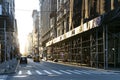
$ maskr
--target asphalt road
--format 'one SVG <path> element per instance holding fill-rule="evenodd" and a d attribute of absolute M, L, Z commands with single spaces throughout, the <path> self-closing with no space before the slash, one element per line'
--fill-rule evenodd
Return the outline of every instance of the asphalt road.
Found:
<path fill-rule="evenodd" d="M 28 64 L 20 64 L 18 68 L 18 69 L 15 74 L 0 75 L 0 80 L 120 80 L 120 73 L 117 73 L 110 71 L 109 72 L 104 70 L 93 69 L 89 69 L 77 67 L 67 66 L 59 64 L 48 62 L 34 62 L 30 59 L 28 59 Z"/>

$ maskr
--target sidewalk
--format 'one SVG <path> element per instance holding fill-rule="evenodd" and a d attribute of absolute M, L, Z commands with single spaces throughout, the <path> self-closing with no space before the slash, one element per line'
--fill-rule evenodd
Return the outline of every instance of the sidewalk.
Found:
<path fill-rule="evenodd" d="M 19 60 L 15 59 L 11 59 L 13 60 L 7 61 L 5 62 L 0 64 L 0 74 L 7 74 L 14 73 L 16 70 L 19 63 Z"/>

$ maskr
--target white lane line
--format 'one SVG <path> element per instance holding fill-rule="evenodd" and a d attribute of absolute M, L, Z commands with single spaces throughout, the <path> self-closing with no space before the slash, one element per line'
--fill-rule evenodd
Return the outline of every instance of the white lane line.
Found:
<path fill-rule="evenodd" d="M 66 70 L 68 71 L 75 74 L 82 74 L 78 72 L 76 72 L 78 71 Z"/>
<path fill-rule="evenodd" d="M 85 71 L 81 70 L 82 71 L 77 70 L 73 70 L 75 71 L 86 74 L 92 74 L 90 73 L 89 73 Z"/>
<path fill-rule="evenodd" d="M 50 75 L 52 74 L 52 73 L 46 70 L 43 70 L 44 72 Z"/>
<path fill-rule="evenodd" d="M 62 72 L 68 74 L 73 74 L 66 71 L 60 70 Z"/>
<path fill-rule="evenodd" d="M 63 74 L 59 72 L 54 70 L 50 70 L 53 72 L 59 74 Z"/>
<path fill-rule="evenodd" d="M 27 72 L 28 75 L 32 75 L 31 71 L 29 69 Z"/>
<path fill-rule="evenodd" d="M 22 73 L 22 71 L 20 71 L 19 70 L 18 75 L 21 75 Z"/>
<path fill-rule="evenodd" d="M 36 74 L 37 72 L 39 75 L 43 75 L 42 74 L 40 71 L 36 70 Z"/>

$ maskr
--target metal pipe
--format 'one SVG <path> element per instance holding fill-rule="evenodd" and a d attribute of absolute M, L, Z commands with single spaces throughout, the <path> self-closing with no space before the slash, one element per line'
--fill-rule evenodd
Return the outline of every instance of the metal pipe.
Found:
<path fill-rule="evenodd" d="M 103 27 L 103 46 L 104 58 L 104 69 L 107 69 L 108 67 L 108 36 L 107 25 L 106 25 L 104 26 Z"/>
<path fill-rule="evenodd" d="M 4 20 L 4 37 L 5 49 L 4 58 L 6 63 L 6 52 L 7 43 L 6 39 L 7 41 L 6 36 L 6 20 Z"/>
<path fill-rule="evenodd" d="M 96 28 L 96 50 L 97 60 L 96 64 L 97 66 L 96 67 L 98 68 L 98 62 L 99 64 L 98 59 L 98 28 Z"/>

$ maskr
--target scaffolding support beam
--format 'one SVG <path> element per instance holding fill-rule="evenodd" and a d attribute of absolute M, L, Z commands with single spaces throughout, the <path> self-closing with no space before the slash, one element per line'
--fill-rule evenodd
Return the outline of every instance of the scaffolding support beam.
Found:
<path fill-rule="evenodd" d="M 7 46 L 7 42 L 6 39 L 7 41 L 6 36 L 7 36 L 6 33 L 6 20 L 4 20 L 4 37 L 5 49 L 4 58 L 6 63 L 6 54 L 7 56 L 6 50 Z"/>
<path fill-rule="evenodd" d="M 104 56 L 104 69 L 108 69 L 108 30 L 107 25 L 104 25 L 103 28 L 103 44 Z"/>
<path fill-rule="evenodd" d="M 96 28 L 96 53 L 97 57 L 96 66 L 98 69 L 98 61 L 99 63 L 98 58 L 98 28 Z"/>

